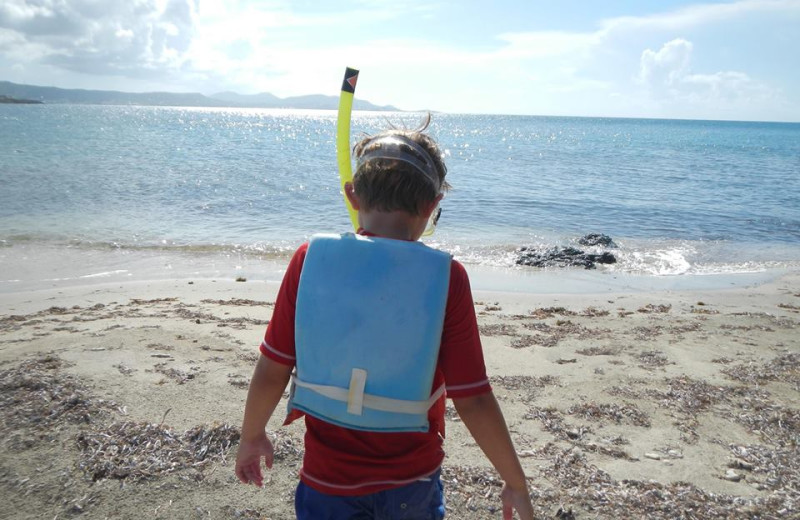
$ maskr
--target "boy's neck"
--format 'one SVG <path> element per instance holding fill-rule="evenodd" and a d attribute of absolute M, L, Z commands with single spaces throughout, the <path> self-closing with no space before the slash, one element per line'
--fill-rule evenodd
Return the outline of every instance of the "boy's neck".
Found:
<path fill-rule="evenodd" d="M 385 212 L 379 211 L 375 211 L 363 212 L 359 212 L 359 223 L 364 230 L 379 237 L 390 238 L 399 240 L 414 241 L 419 240 L 428 220 L 402 211 Z"/>

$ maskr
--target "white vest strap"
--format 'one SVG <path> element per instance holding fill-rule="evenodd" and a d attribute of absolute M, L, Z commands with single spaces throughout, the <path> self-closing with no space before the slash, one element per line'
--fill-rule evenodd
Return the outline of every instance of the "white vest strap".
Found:
<path fill-rule="evenodd" d="M 328 398 L 339 401 L 348 403 L 348 412 L 351 407 L 358 410 L 357 415 L 362 415 L 358 402 L 362 403 L 362 407 L 380 411 L 410 414 L 425 414 L 445 392 L 445 386 L 441 385 L 427 400 L 417 401 L 403 400 L 383 397 L 364 393 L 362 384 L 360 393 L 354 387 L 352 383 L 355 378 L 351 378 L 351 388 L 349 389 L 326 385 L 321 385 L 302 381 L 293 374 L 292 383 L 299 387 L 308 389 Z"/>

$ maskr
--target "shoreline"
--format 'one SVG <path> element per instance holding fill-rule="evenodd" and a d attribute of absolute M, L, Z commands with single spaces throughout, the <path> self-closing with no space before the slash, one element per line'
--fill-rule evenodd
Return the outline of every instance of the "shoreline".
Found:
<path fill-rule="evenodd" d="M 0 261 L 4 266 L 0 287 L 0 296 L 21 292 L 93 285 L 204 280 L 235 280 L 240 278 L 257 283 L 280 283 L 290 258 L 288 254 L 262 254 L 239 251 L 208 253 L 190 253 L 117 249 L 90 249 L 25 245 L 17 247 L 0 247 Z M 603 266 L 591 270 L 575 267 L 536 268 L 521 266 L 492 266 L 462 260 L 475 290 L 531 294 L 578 294 L 691 290 L 709 290 L 755 286 L 770 282 L 800 270 L 794 263 L 776 266 L 751 266 L 730 272 L 665 274 L 627 272 Z"/>
<path fill-rule="evenodd" d="M 713 289 L 565 293 L 532 293 L 473 290 L 489 376 L 532 488 L 537 514 L 551 519 L 559 507 L 573 510 L 577 518 L 674 518 L 691 509 L 698 518 L 775 517 L 800 499 L 800 438 L 800 272 L 795 271 L 759 284 Z M 283 401 L 267 428 L 276 444 L 276 461 L 263 490 L 237 484 L 232 467 L 247 385 L 278 287 L 278 282 L 186 279 L 99 283 L 0 294 L 0 378 L 4 387 L 1 428 L 0 489 L 21 519 L 86 514 L 86 518 L 195 518 L 200 514 L 216 518 L 293 518 L 292 496 L 302 458 L 302 423 L 281 427 Z M 498 518 L 500 486 L 492 470 L 449 404 L 443 473 L 449 516 L 481 519 Z"/>
<path fill-rule="evenodd" d="M 561 295 L 584 296 L 686 292 L 714 292 L 758 287 L 775 283 L 782 279 L 800 275 L 800 270 L 788 269 L 777 269 L 751 273 L 733 273 L 710 275 L 646 275 L 589 271 L 574 269 L 532 270 L 466 265 L 473 292 L 515 297 L 557 297 Z M 70 292 L 79 294 L 92 289 L 124 293 L 130 288 L 153 286 L 171 286 L 180 287 L 184 284 L 211 284 L 235 282 L 243 287 L 248 284 L 266 286 L 268 293 L 279 286 L 285 269 L 285 262 L 272 262 L 267 270 L 269 277 L 264 279 L 241 276 L 241 280 L 236 279 L 236 270 L 227 275 L 213 277 L 195 276 L 169 277 L 166 272 L 161 278 L 136 279 L 126 270 L 115 270 L 68 278 L 45 279 L 33 281 L 11 280 L 0 280 L 0 306 L 4 300 L 14 300 L 28 294 L 41 294 L 50 297 L 50 293 Z"/>
<path fill-rule="evenodd" d="M 722 293 L 739 290 L 755 289 L 799 276 L 800 271 L 784 269 L 754 273 L 739 273 L 719 275 L 672 275 L 666 276 L 587 272 L 572 270 L 521 272 L 510 269 L 467 266 L 474 298 L 483 295 L 503 299 L 554 299 L 565 298 L 577 301 L 596 298 L 600 299 L 622 295 L 640 295 L 656 297 L 678 293 Z M 130 278 L 125 271 L 114 271 L 83 277 L 31 282 L 0 280 L 0 309 L 10 302 L 29 301 L 50 301 L 63 299 L 60 295 L 69 294 L 81 299 L 89 294 L 105 292 L 122 296 L 132 291 L 151 293 L 159 288 L 172 287 L 179 293 L 184 293 L 184 286 L 208 287 L 213 292 L 216 286 L 234 284 L 245 294 L 274 294 L 279 288 L 284 270 L 279 262 L 270 269 L 273 279 L 254 279 L 243 276 L 234 278 L 228 276 L 210 277 L 157 278 L 140 280 Z"/>
<path fill-rule="evenodd" d="M 496 249 L 490 243 L 483 246 L 432 242 L 431 246 L 450 252 L 466 267 L 474 289 L 538 294 L 631 292 L 711 289 L 757 285 L 800 270 L 800 249 L 794 246 L 766 245 L 757 253 L 750 244 L 747 254 L 737 259 L 729 256 L 735 248 L 733 244 L 712 247 L 703 254 L 689 253 L 700 246 L 696 244 L 690 247 L 676 243 L 640 244 L 616 250 L 619 262 L 589 270 L 578 267 L 551 267 L 541 268 L 515 265 L 515 251 L 507 246 Z M 173 246 L 136 248 L 109 243 L 94 244 L 0 240 L 0 264 L 4 265 L 0 278 L 0 295 L 14 292 L 91 284 L 203 279 L 228 280 L 243 278 L 251 281 L 280 282 L 294 248 L 289 242 L 277 244 L 263 251 L 240 246 L 205 245 L 188 247 Z"/>

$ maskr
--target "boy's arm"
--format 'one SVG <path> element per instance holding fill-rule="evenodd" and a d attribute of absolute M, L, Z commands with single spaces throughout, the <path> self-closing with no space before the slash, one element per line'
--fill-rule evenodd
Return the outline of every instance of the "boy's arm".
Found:
<path fill-rule="evenodd" d="M 503 513 L 504 520 L 511 520 L 515 509 L 523 520 L 533 520 L 533 510 L 525 476 L 515 450 L 502 413 L 492 391 L 469 397 L 452 399 L 457 412 L 479 446 L 498 472 L 505 483 L 501 496 L 504 508 Z"/>
<path fill-rule="evenodd" d="M 274 361 L 262 355 L 257 362 L 250 385 L 246 402 L 245 411 L 241 432 L 241 439 L 236 461 L 236 474 L 242 483 L 253 483 L 261 488 L 263 481 L 261 466 L 262 456 L 267 468 L 271 468 L 273 461 L 273 448 L 265 432 L 266 425 L 280 400 L 288 382 L 292 371 L 292 367 Z"/>

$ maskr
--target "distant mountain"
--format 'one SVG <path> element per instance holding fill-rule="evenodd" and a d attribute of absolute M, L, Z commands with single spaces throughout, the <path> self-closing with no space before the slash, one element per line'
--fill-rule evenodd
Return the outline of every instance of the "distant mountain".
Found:
<path fill-rule="evenodd" d="M 198 93 L 174 93 L 162 92 L 140 93 L 128 93 L 116 91 L 87 90 L 79 89 L 66 89 L 17 84 L 0 80 L 0 95 L 37 100 L 45 103 L 100 104 L 175 106 L 225 106 L 226 104 L 219 100 L 213 100 Z"/>
<path fill-rule="evenodd" d="M 244 106 L 259 105 L 267 105 L 271 106 L 280 101 L 280 98 L 270 93 L 264 93 L 249 95 L 244 95 L 233 92 L 227 91 L 211 95 L 211 98 Z"/>
<path fill-rule="evenodd" d="M 198 93 L 177 93 L 165 92 L 131 93 L 116 91 L 69 89 L 18 84 L 0 80 L 0 95 L 12 98 L 34 100 L 46 103 L 59 104 L 143 105 L 154 106 L 236 107 L 312 109 L 338 109 L 338 96 L 312 95 L 280 98 L 269 93 L 263 93 L 251 95 L 243 95 L 233 92 L 223 92 L 208 96 Z M 354 110 L 393 111 L 399 110 L 392 106 L 378 106 L 362 100 L 354 100 Z"/>
<path fill-rule="evenodd" d="M 281 98 L 267 92 L 250 95 L 244 95 L 233 92 L 222 92 L 211 95 L 211 98 L 233 104 L 235 106 L 270 108 L 320 109 L 337 109 L 339 101 L 338 96 L 310 95 Z M 354 110 L 389 111 L 397 111 L 398 109 L 392 106 L 378 106 L 366 101 L 355 99 L 353 105 Z"/>

